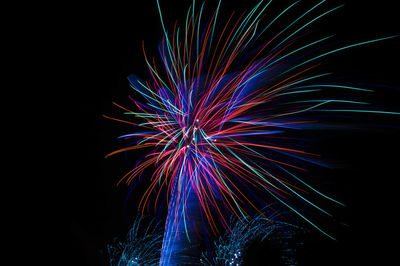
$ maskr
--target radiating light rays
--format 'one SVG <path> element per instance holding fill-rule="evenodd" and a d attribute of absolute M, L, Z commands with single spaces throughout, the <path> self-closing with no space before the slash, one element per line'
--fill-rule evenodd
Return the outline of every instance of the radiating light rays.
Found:
<path fill-rule="evenodd" d="M 323 0 L 293 18 L 288 16 L 302 1 L 293 2 L 274 16 L 265 14 L 272 1 L 260 1 L 250 12 L 238 14 L 234 13 L 219 26 L 221 0 L 211 16 L 207 17 L 204 2 L 197 8 L 194 0 L 187 13 L 183 27 L 176 25 L 170 33 L 164 23 L 160 3 L 156 1 L 164 34 L 159 46 L 159 65 L 154 58 L 148 58 L 143 43 L 143 51 L 150 78 L 145 82 L 132 75 L 128 77 L 132 89 L 142 96 L 145 102 L 131 99 L 138 111 L 113 103 L 125 112 L 126 118 L 122 119 L 105 116 L 110 119 L 143 128 L 143 132 L 137 131 L 120 135 L 120 139 L 138 139 L 134 144 L 110 153 L 107 157 L 123 152 L 144 148 L 152 150 L 119 181 L 129 184 L 148 169 L 152 171 L 150 184 L 138 205 L 142 213 L 150 206 L 153 198 L 157 204 L 165 191 L 167 199 L 176 201 L 170 212 L 185 211 L 187 186 L 197 201 L 211 231 L 216 233 L 221 225 L 229 230 L 228 214 L 233 213 L 239 219 L 245 219 L 251 214 L 260 212 L 263 207 L 271 202 L 278 202 L 327 236 L 332 238 L 298 208 L 300 202 L 329 216 L 331 214 L 316 203 L 323 199 L 339 205 L 343 204 L 318 190 L 298 177 L 297 172 L 305 171 L 308 165 L 326 166 L 318 160 L 318 155 L 298 147 L 292 147 L 298 133 L 318 129 L 323 121 L 321 114 L 328 112 L 395 114 L 399 113 L 381 110 L 365 109 L 369 102 L 358 100 L 360 93 L 371 93 L 373 90 L 340 84 L 331 84 L 324 79 L 333 73 L 316 73 L 321 59 L 346 49 L 390 39 L 397 36 L 391 36 L 347 45 L 327 51 L 313 49 L 330 39 L 335 35 L 308 40 L 310 26 L 342 6 L 327 8 Z M 262 36 L 279 23 L 282 25 L 280 30 L 266 41 Z M 348 91 L 348 97 L 334 96 L 337 89 Z M 187 220 L 185 220 L 185 231 L 188 236 Z M 185 212 L 182 217 L 187 218 Z"/>
<path fill-rule="evenodd" d="M 155 220 L 150 220 L 139 217 L 135 219 L 132 227 L 126 236 L 126 240 L 118 242 L 116 241 L 112 245 L 108 245 L 107 248 L 109 259 L 109 265 L 114 266 L 127 265 L 131 266 L 138 265 L 158 265 L 160 252 L 162 245 L 162 237 L 160 225 L 156 224 Z"/>
<path fill-rule="evenodd" d="M 200 263 L 202 265 L 242 265 L 250 244 L 255 241 L 260 244 L 264 241 L 271 243 L 277 242 L 280 247 L 280 251 L 282 256 L 281 260 L 284 265 L 297 265 L 295 258 L 295 249 L 298 245 L 294 244 L 290 245 L 287 241 L 295 239 L 295 231 L 300 229 L 295 226 L 281 222 L 280 221 L 275 213 L 267 218 L 261 215 L 250 218 L 246 221 L 241 221 L 234 218 L 230 219 L 230 226 L 232 230 L 225 233 L 212 243 L 213 245 L 201 254 Z"/>

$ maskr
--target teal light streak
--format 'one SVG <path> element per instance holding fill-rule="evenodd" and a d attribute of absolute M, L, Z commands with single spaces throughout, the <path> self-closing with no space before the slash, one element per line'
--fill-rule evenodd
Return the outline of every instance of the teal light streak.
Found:
<path fill-rule="evenodd" d="M 314 22 L 326 15 L 344 6 L 345 5 L 340 5 L 336 7 L 332 9 L 331 9 L 315 18 L 310 21 L 298 29 L 287 37 L 276 46 L 278 46 L 285 42 L 286 41 L 300 31 Z M 322 3 L 321 1 L 320 5 Z M 319 5 L 318 3 L 317 7 Z M 310 12 L 312 10 L 311 8 Z"/>
<path fill-rule="evenodd" d="M 363 45 L 371 43 L 377 42 L 394 38 L 398 37 L 400 35 L 394 35 L 396 36 L 392 36 L 381 38 L 368 41 L 357 43 L 333 50 L 322 54 L 305 61 L 304 62 L 293 67 L 286 71 L 281 74 L 282 75 L 286 73 L 303 65 L 318 59 L 331 54 L 347 49 L 354 47 Z"/>
<path fill-rule="evenodd" d="M 275 38 L 282 34 L 283 33 L 298 21 L 309 13 L 316 8 L 326 1 L 327 0 L 323 0 L 304 13 L 295 20 L 283 30 L 277 35 L 276 34 Z M 291 34 L 289 37 L 288 37 L 283 41 L 277 45 L 271 50 L 273 50 L 280 46 L 283 42 L 292 36 Z"/>
<path fill-rule="evenodd" d="M 331 201 L 336 203 L 337 204 L 342 206 L 345 207 L 346 205 L 326 195 L 322 193 L 305 182 L 289 171 L 284 168 L 280 166 L 275 164 L 278 167 L 283 170 L 291 176 L 303 184 L 308 188 L 310 189 L 319 195 Z"/>
<path fill-rule="evenodd" d="M 260 32 L 259 36 L 261 36 L 275 21 L 285 13 L 291 8 L 300 2 L 301 1 L 297 1 L 295 2 L 288 7 L 277 16 L 265 27 L 263 31 Z"/>

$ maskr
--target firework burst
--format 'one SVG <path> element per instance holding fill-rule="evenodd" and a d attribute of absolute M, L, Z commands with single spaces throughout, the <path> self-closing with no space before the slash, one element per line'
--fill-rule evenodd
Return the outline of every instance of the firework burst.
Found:
<path fill-rule="evenodd" d="M 105 117 L 142 128 L 119 137 L 130 141 L 130 146 L 111 152 L 107 157 L 119 153 L 144 148 L 152 150 L 118 182 L 131 184 L 148 169 L 152 171 L 150 184 L 138 205 L 142 212 L 151 205 L 158 206 L 166 196 L 169 204 L 163 252 L 169 253 L 174 238 L 195 238 L 193 231 L 198 231 L 202 227 L 215 234 L 222 228 L 231 230 L 227 217 L 233 214 L 238 219 L 244 221 L 256 213 L 263 215 L 262 209 L 272 202 L 276 202 L 329 237 L 327 233 L 302 212 L 298 206 L 308 205 L 320 212 L 330 215 L 326 210 L 316 204 L 321 198 L 343 206 L 343 204 L 324 194 L 301 179 L 297 173 L 305 170 L 309 164 L 323 165 L 317 155 L 298 146 L 300 132 L 321 128 L 321 114 L 328 112 L 349 112 L 395 114 L 391 112 L 365 109 L 366 102 L 357 100 L 359 93 L 371 93 L 370 89 L 338 84 L 326 81 L 326 77 L 333 73 L 316 73 L 322 58 L 346 49 L 392 38 L 388 37 L 351 44 L 324 51 L 323 46 L 333 35 L 312 39 L 309 35 L 311 26 L 340 7 L 324 8 L 325 1 L 320 1 L 288 23 L 282 24 L 282 19 L 300 3 L 295 2 L 274 16 L 265 15 L 272 1 L 261 1 L 249 12 L 241 14 L 232 13 L 223 23 L 218 22 L 221 5 L 221 0 L 211 17 L 205 17 L 204 3 L 197 9 L 195 1 L 189 9 L 183 27 L 175 26 L 169 33 L 164 24 L 160 6 L 157 2 L 164 34 L 159 46 L 160 65 L 143 51 L 151 79 L 143 81 L 133 75 L 128 78 L 132 88 L 143 97 L 144 101 L 131 98 L 134 108 L 114 104 L 136 119 Z M 265 41 L 265 35 L 271 28 L 284 25 Z M 348 97 L 339 98 L 334 96 L 337 90 L 349 92 Z M 137 118 L 144 120 L 138 124 Z"/>
<path fill-rule="evenodd" d="M 159 260 L 159 256 L 162 244 L 162 236 L 160 227 L 153 219 L 146 225 L 144 225 L 143 217 L 139 217 L 133 222 L 133 226 L 128 233 L 125 241 L 121 242 L 121 241 L 108 246 L 108 254 L 110 258 L 109 262 L 111 266 L 130 265 L 128 266 L 143 265 L 157 265 Z"/>
<path fill-rule="evenodd" d="M 297 264 L 294 258 L 294 250 L 288 246 L 288 241 L 294 237 L 295 226 L 280 222 L 277 217 L 271 216 L 267 218 L 260 215 L 257 216 L 252 218 L 249 218 L 247 224 L 234 218 L 231 221 L 231 231 L 226 233 L 218 238 L 213 244 L 213 247 L 206 252 L 203 252 L 200 261 L 201 265 L 242 265 L 247 250 L 250 244 L 255 241 L 263 242 L 266 238 L 270 242 L 279 242 L 282 250 L 282 264 L 294 266 Z"/>

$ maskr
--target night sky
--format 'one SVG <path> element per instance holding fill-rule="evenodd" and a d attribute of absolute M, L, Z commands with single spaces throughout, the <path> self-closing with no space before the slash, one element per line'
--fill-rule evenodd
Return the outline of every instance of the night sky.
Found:
<path fill-rule="evenodd" d="M 136 214 L 137 200 L 143 187 L 139 186 L 128 200 L 129 188 L 123 185 L 116 188 L 116 183 L 141 154 L 139 150 L 128 154 L 105 159 L 104 156 L 124 144 L 115 138 L 126 131 L 124 125 L 105 119 L 102 115 L 120 114 L 112 103 L 129 104 L 128 96 L 133 94 L 126 77 L 132 73 L 145 80 L 149 77 L 141 50 L 142 39 L 149 55 L 157 56 L 156 49 L 162 32 L 155 1 L 132 1 L 128 4 L 115 1 L 90 3 L 67 6 L 62 16 L 58 17 L 58 48 L 53 53 L 59 64 L 57 81 L 52 92 L 53 99 L 61 114 L 57 119 L 57 128 L 49 139 L 51 152 L 49 156 L 54 164 L 54 183 L 48 185 L 54 196 L 47 198 L 57 216 L 53 232 L 62 243 L 61 253 L 62 261 L 54 265 L 107 265 L 106 247 L 115 237 L 123 238 Z M 314 182 L 346 204 L 347 208 L 338 208 L 332 205 L 333 219 L 324 223 L 326 229 L 336 237 L 338 241 L 331 241 L 315 231 L 307 235 L 298 253 L 299 265 L 359 265 L 373 261 L 372 265 L 393 265 L 390 261 L 396 254 L 395 244 L 389 241 L 399 239 L 399 225 L 396 217 L 398 197 L 396 182 L 399 177 L 398 169 L 400 142 L 400 118 L 372 115 L 360 122 L 385 125 L 374 129 L 363 130 L 357 129 L 341 133 L 324 132 L 326 137 L 319 139 L 315 144 L 323 157 L 332 161 L 338 168 L 314 173 L 318 178 Z M 398 13 L 395 1 L 338 1 L 328 1 L 325 9 L 345 2 L 345 7 L 326 17 L 313 27 L 316 33 L 337 33 L 337 45 L 358 42 L 391 35 L 399 34 Z M 321 70 L 330 70 L 347 79 L 359 82 L 382 84 L 393 87 L 400 87 L 399 70 L 399 54 L 400 40 L 398 38 L 345 51 L 325 58 Z M 190 1 L 160 1 L 166 24 L 172 27 L 176 18 L 182 23 Z M 390 110 L 400 112 L 400 90 L 382 87 L 374 96 L 373 102 Z M 267 245 L 252 245 L 248 255 L 248 265 L 268 265 L 266 261 L 276 261 L 277 251 L 270 247 L 268 252 L 261 251 Z M 226 1 L 224 11 L 248 9 L 258 1 Z M 292 1 L 277 1 L 268 14 L 275 14 Z M 318 1 L 304 1 L 304 8 Z M 214 5 L 218 1 L 206 1 Z"/>

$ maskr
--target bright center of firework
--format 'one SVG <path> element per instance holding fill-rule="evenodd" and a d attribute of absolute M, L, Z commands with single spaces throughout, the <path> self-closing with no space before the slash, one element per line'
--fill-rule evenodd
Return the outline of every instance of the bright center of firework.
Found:
<path fill-rule="evenodd" d="M 184 138 L 183 136 L 184 143 L 187 148 L 191 148 L 192 146 L 196 146 L 199 141 L 201 137 L 200 133 L 199 135 L 200 129 L 198 125 L 198 119 L 192 124 L 194 125 L 190 126 L 186 129 L 187 130 L 185 133 L 185 128 L 184 127 L 183 134 Z"/>

